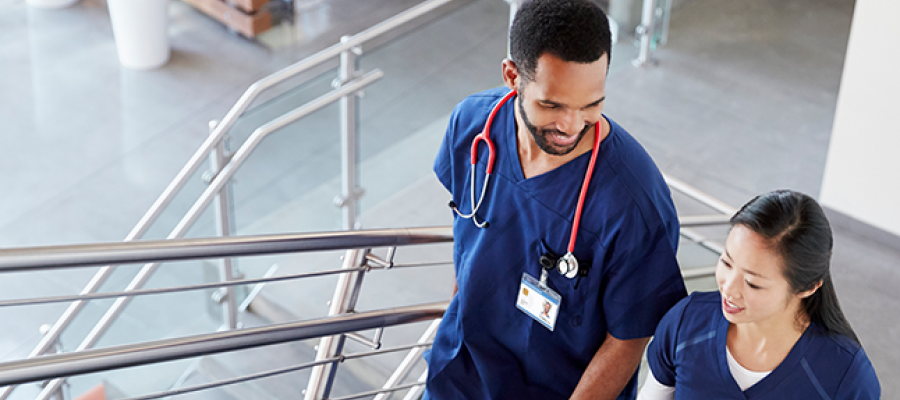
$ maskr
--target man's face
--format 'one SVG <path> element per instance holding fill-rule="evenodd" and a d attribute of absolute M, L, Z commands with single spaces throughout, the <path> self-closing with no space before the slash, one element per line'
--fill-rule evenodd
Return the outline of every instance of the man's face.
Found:
<path fill-rule="evenodd" d="M 605 96 L 605 82 L 607 70 L 607 55 L 602 56 L 599 60 L 592 63 L 565 62 L 550 54 L 545 54 L 538 59 L 533 79 L 529 80 L 520 74 L 517 83 L 519 92 L 517 102 L 520 116 L 538 147 L 547 154 L 556 155 L 564 155 L 573 151 L 585 135 L 601 117 Z"/>

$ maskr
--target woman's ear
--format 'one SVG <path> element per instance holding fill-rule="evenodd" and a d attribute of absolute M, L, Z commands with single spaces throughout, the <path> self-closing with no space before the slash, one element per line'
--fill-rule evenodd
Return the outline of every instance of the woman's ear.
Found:
<path fill-rule="evenodd" d="M 806 298 L 813 295 L 822 285 L 823 282 L 821 280 L 816 283 L 814 287 L 806 291 L 805 291 L 798 293 L 799 298 L 802 299 Z"/>
<path fill-rule="evenodd" d="M 502 76 L 505 84 L 509 89 L 514 90 L 518 89 L 521 77 L 517 68 L 516 64 L 511 60 L 507 58 L 503 60 L 502 65 Z"/>

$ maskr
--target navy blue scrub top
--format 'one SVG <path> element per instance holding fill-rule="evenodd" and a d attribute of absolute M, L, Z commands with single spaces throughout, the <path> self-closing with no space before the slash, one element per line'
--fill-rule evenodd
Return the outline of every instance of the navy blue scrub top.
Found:
<path fill-rule="evenodd" d="M 610 119 L 611 132 L 603 141 L 588 192 L 574 253 L 578 259 L 592 264 L 588 277 L 569 279 L 550 270 L 548 285 L 563 297 L 554 331 L 549 330 L 516 308 L 516 300 L 523 273 L 540 278 L 540 256 L 548 251 L 560 256 L 566 252 L 579 191 L 589 162 L 590 152 L 552 171 L 525 180 L 517 153 L 513 99 L 501 109 L 494 121 L 491 137 L 495 144 L 496 158 L 493 174 L 478 217 L 491 223 L 489 229 L 476 228 L 471 220 L 456 218 L 454 224 L 455 250 L 454 259 L 459 290 L 446 313 L 429 356 L 429 375 L 426 398 L 445 399 L 474 399 L 497 398 L 536 399 L 568 398 L 608 332 L 618 339 L 650 337 L 660 319 L 686 292 L 675 257 L 680 229 L 667 185 L 645 150 L 623 129 Z M 470 149 L 473 137 L 482 131 L 488 113 L 508 90 L 502 87 L 473 95 L 459 104 L 452 115 L 443 144 L 435 162 L 435 172 L 464 213 L 471 212 Z M 488 156 L 486 146 L 480 147 L 475 180 L 476 195 L 480 195 Z M 635 398 L 636 373 L 619 399 Z"/>
<path fill-rule="evenodd" d="M 655 379 L 666 386 L 675 386 L 675 399 L 804 400 L 873 400 L 881 398 L 880 384 L 873 368 L 862 348 L 850 339 L 842 336 L 829 336 L 816 323 L 812 322 L 781 364 L 763 379 L 743 392 L 731 375 L 726 356 L 726 342 L 729 323 L 721 311 L 721 298 L 718 292 L 694 293 L 673 307 L 660 323 L 647 353 L 648 363 Z"/>

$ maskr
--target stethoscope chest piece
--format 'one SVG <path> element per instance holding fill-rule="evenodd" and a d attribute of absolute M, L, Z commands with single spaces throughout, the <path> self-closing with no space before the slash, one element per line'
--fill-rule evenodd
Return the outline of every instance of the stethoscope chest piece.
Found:
<path fill-rule="evenodd" d="M 559 273 L 570 279 L 574 278 L 578 275 L 579 271 L 579 267 L 577 259 L 572 252 L 568 252 L 562 257 L 557 260 L 556 267 Z"/>

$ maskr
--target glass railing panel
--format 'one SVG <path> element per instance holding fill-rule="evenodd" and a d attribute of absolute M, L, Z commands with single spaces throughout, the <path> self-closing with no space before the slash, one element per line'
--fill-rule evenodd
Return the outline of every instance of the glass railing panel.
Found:
<path fill-rule="evenodd" d="M 320 218 L 290 225 L 274 226 L 261 225 L 258 220 L 269 216 L 277 209 L 312 193 L 330 180 L 340 176 L 340 144 L 338 110 L 337 104 L 332 104 L 271 134 L 261 143 L 236 174 L 233 192 L 237 232 L 244 234 L 332 230 L 337 222 L 326 215 L 336 207 L 330 205 L 327 210 L 318 209 L 319 203 L 311 198 L 312 204 L 307 204 L 302 207 L 317 209 Z M 241 117 L 230 132 L 232 152 L 258 127 L 331 91 L 337 70 L 330 69 L 298 87 L 290 89 L 258 105 Z M 326 204 L 330 204 L 333 193 L 326 198 Z"/>

